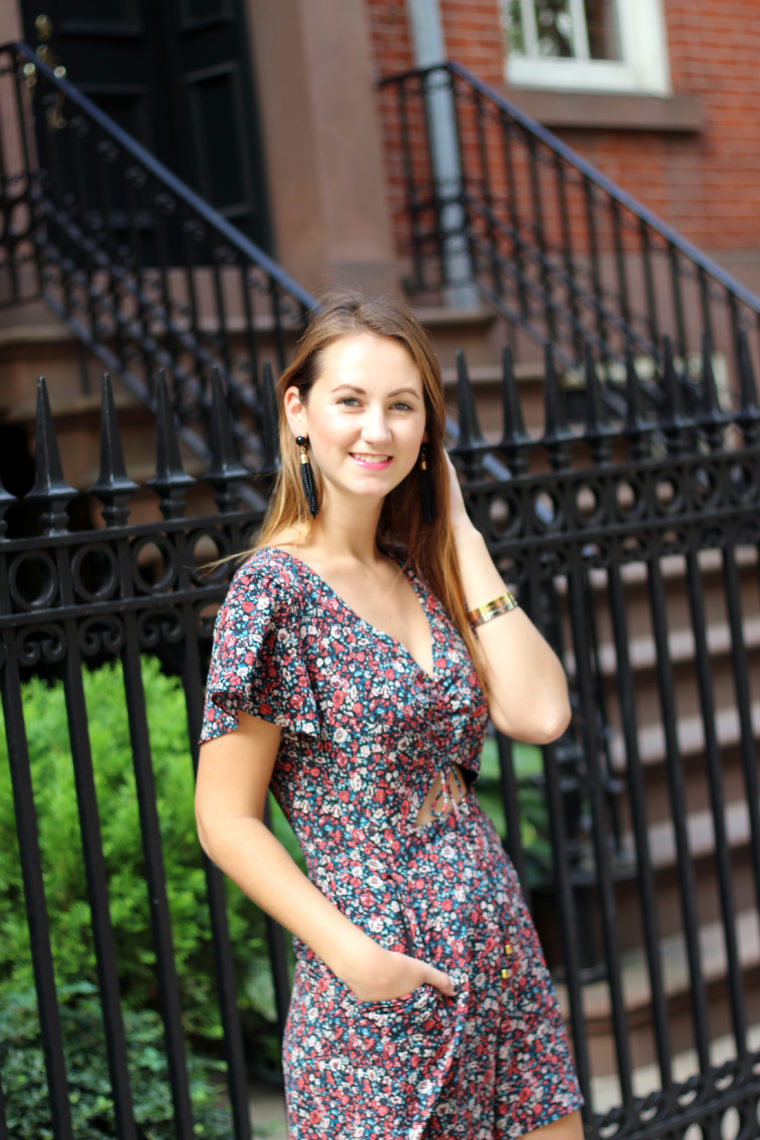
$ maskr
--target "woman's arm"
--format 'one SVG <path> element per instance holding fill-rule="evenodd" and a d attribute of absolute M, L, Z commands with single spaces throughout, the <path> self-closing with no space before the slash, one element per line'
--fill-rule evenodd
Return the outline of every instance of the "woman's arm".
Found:
<path fill-rule="evenodd" d="M 489 713 L 496 728 L 513 739 L 535 743 L 547 743 L 559 737 L 569 723 L 571 715 L 565 674 L 559 659 L 522 609 L 517 607 L 477 628 L 477 636 L 487 668 L 489 687 Z M 508 589 L 489 554 L 484 538 L 468 518 L 456 472 L 449 459 L 451 522 L 467 607 L 472 610 L 503 594 Z"/>
<path fill-rule="evenodd" d="M 201 744 L 196 789 L 196 816 L 199 838 L 205 852 L 252 900 L 305 943 L 353 990 L 359 1000 L 379 1000 L 399 996 L 428 981 L 450 996 L 454 988 L 447 974 L 424 962 L 382 947 L 350 920 L 307 878 L 263 822 L 267 791 L 279 745 L 280 727 L 241 712 L 238 729 Z"/>

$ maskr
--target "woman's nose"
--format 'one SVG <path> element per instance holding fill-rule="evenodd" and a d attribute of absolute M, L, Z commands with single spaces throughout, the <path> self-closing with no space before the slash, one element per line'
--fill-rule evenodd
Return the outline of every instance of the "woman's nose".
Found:
<path fill-rule="evenodd" d="M 386 441 L 390 435 L 390 430 L 384 409 L 368 407 L 362 427 L 362 436 L 367 441 Z"/>

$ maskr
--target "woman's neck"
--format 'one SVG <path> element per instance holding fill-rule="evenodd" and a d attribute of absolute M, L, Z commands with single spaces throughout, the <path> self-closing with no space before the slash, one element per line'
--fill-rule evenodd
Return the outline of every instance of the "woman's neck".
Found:
<path fill-rule="evenodd" d="M 371 565 L 378 560 L 377 534 L 382 504 L 369 503 L 347 504 L 332 504 L 323 500 L 319 513 L 312 523 L 308 534 L 300 536 L 283 535 L 282 542 L 297 546 L 315 560 L 325 564 L 353 562 Z"/>

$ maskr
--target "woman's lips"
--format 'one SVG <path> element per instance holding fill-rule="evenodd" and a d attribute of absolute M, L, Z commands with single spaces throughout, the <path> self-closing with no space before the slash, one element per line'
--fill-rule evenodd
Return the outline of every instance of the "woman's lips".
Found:
<path fill-rule="evenodd" d="M 384 469 L 390 464 L 392 457 L 387 455 L 371 455 L 359 453 L 349 453 L 352 459 L 360 465 L 364 467 L 376 470 Z"/>

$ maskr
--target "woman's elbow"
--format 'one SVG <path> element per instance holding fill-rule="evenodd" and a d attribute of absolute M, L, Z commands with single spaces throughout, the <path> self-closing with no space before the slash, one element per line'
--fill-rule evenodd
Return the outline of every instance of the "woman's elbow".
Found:
<path fill-rule="evenodd" d="M 208 857 L 212 858 L 211 850 L 212 842 L 211 837 L 202 808 L 196 801 L 195 810 L 195 818 L 197 835 L 201 848 Z"/>
<path fill-rule="evenodd" d="M 491 718 L 494 725 L 499 732 L 516 740 L 531 744 L 542 745 L 549 744 L 561 737 L 568 727 L 573 717 L 569 699 L 555 700 L 546 703 L 544 707 L 538 707 L 534 704 L 527 717 L 514 718 L 506 715 L 497 707 L 491 710 Z"/>
<path fill-rule="evenodd" d="M 536 734 L 530 743 L 541 744 L 548 744 L 557 740 L 569 727 L 572 717 L 572 711 L 568 700 L 566 703 L 547 709 L 542 719 L 536 726 Z"/>

